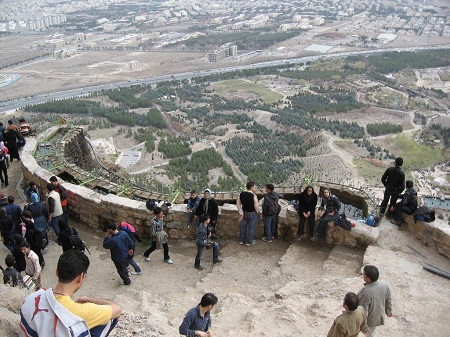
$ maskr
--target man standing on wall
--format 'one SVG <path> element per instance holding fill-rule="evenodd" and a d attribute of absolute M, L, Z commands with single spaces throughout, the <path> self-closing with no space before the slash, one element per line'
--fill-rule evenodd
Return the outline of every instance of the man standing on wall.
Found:
<path fill-rule="evenodd" d="M 383 216 L 385 214 L 388 203 L 389 203 L 389 210 L 390 212 L 394 211 L 395 205 L 400 194 L 405 188 L 405 175 L 401 168 L 404 160 L 400 157 L 395 158 L 395 167 L 391 167 L 386 170 L 381 179 L 381 181 L 385 187 L 384 196 L 380 206 L 380 216 Z"/>
<path fill-rule="evenodd" d="M 385 318 L 385 314 L 389 317 L 393 317 L 392 310 L 392 304 L 390 288 L 384 280 L 378 280 L 379 274 L 378 267 L 371 265 L 366 265 L 363 269 L 364 288 L 358 293 L 360 304 L 365 310 L 367 315 L 367 324 L 362 330 L 368 337 L 376 337 L 376 330 L 377 326 L 384 325 Z"/>
<path fill-rule="evenodd" d="M 252 181 L 248 181 L 246 185 L 247 191 L 241 192 L 237 201 L 237 206 L 239 214 L 240 227 L 239 242 L 240 245 L 244 244 L 245 239 L 246 241 L 246 246 L 252 246 L 257 242 L 253 239 L 255 226 L 257 219 L 259 213 L 260 216 L 258 200 L 256 194 L 254 193 L 255 189 L 255 183 Z"/>

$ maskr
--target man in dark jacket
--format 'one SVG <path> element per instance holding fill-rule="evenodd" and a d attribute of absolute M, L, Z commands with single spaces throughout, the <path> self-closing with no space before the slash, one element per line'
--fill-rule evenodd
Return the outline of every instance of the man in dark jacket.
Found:
<path fill-rule="evenodd" d="M 276 218 L 278 210 L 278 205 L 279 195 L 274 190 L 274 184 L 266 184 L 266 191 L 265 189 L 266 194 L 263 199 L 262 206 L 262 216 L 264 227 L 265 233 L 265 237 L 262 238 L 263 241 L 270 243 L 275 236 L 275 232 Z"/>
<path fill-rule="evenodd" d="M 190 197 L 187 202 L 187 228 L 190 228 L 190 226 L 194 217 L 200 201 L 200 198 L 195 190 L 190 191 Z"/>
<path fill-rule="evenodd" d="M 389 202 L 389 210 L 392 212 L 399 195 L 402 193 L 405 188 L 405 177 L 404 173 L 401 168 L 404 160 L 400 157 L 395 158 L 395 167 L 391 167 L 386 170 L 381 179 L 381 181 L 385 187 L 384 196 L 380 206 L 380 216 L 383 216 L 385 214 L 387 206 Z"/>
<path fill-rule="evenodd" d="M 209 189 L 205 189 L 204 194 L 204 198 L 201 199 L 197 208 L 195 212 L 195 216 L 194 219 L 205 213 L 209 215 L 210 217 L 210 223 L 213 227 L 215 231 L 218 217 L 218 206 L 215 200 L 212 196 L 211 190 Z"/>
<path fill-rule="evenodd" d="M 408 226 L 403 217 L 402 212 L 407 214 L 412 215 L 418 206 L 418 202 L 417 193 L 413 187 L 413 182 L 409 180 L 406 183 L 406 189 L 404 193 L 400 195 L 401 201 L 395 205 L 394 216 L 394 220 L 391 222 L 399 226 L 398 230 L 403 230 Z"/>
<path fill-rule="evenodd" d="M 122 231 L 117 231 L 117 226 L 113 223 L 109 223 L 107 228 L 103 242 L 103 248 L 110 249 L 111 253 L 111 258 L 116 268 L 119 275 L 122 279 L 124 281 L 124 285 L 130 285 L 131 281 L 127 271 L 128 261 L 128 256 L 133 254 L 133 248 L 134 244 L 128 234 Z"/>

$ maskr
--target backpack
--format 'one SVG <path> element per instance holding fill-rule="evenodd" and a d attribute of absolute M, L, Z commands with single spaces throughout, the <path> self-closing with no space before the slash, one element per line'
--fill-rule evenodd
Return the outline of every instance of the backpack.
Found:
<path fill-rule="evenodd" d="M 414 218 L 415 222 L 420 221 L 429 222 L 433 222 L 435 219 L 435 210 L 425 205 L 418 207 L 414 213 Z"/>
<path fill-rule="evenodd" d="M 34 226 L 33 227 L 28 229 L 25 234 L 25 236 L 26 240 L 30 242 L 31 245 L 38 248 L 43 249 L 47 246 L 48 242 L 48 241 L 45 235 Z"/>
<path fill-rule="evenodd" d="M 73 314 L 55 300 L 52 289 L 42 289 L 31 294 L 26 297 L 22 306 L 20 314 L 21 318 L 20 323 L 19 336 L 72 337 L 91 336 L 87 324 L 83 319 Z M 108 323 L 108 328 L 111 326 Z"/>
<path fill-rule="evenodd" d="M 344 212 L 343 214 L 339 214 L 339 218 L 336 220 L 334 220 L 334 225 L 350 231 L 352 227 L 350 222 Z"/>
<path fill-rule="evenodd" d="M 270 216 L 278 214 L 278 201 L 277 203 L 274 199 L 267 196 L 265 196 L 264 199 L 262 206 L 264 216 L 265 215 L 266 215 Z"/>
<path fill-rule="evenodd" d="M 146 205 L 147 209 L 151 211 L 153 211 L 156 206 L 157 203 L 156 202 L 154 199 L 149 199 L 148 201 L 147 199 Z"/>
<path fill-rule="evenodd" d="M 74 234 L 73 234 L 69 236 L 69 237 L 71 249 L 80 250 L 78 251 L 84 252 L 86 247 L 84 243 L 78 235 Z"/>
<path fill-rule="evenodd" d="M 366 224 L 373 227 L 375 226 L 375 219 L 374 212 L 372 211 L 366 220 L 365 223 Z"/>

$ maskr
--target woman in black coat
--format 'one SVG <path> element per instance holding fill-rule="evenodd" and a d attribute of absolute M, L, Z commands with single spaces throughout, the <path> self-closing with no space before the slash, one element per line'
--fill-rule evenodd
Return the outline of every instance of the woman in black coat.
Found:
<path fill-rule="evenodd" d="M 18 150 L 17 139 L 17 132 L 13 130 L 6 130 L 5 128 L 4 132 L 4 136 L 5 144 L 8 148 L 10 157 L 10 161 L 12 162 L 14 158 L 20 161 L 20 158 Z"/>
<path fill-rule="evenodd" d="M 303 192 L 299 196 L 299 206 L 298 211 L 300 218 L 298 229 L 297 238 L 300 242 L 305 233 L 304 229 L 306 220 L 308 221 L 309 237 L 312 238 L 314 233 L 315 217 L 315 210 L 318 200 L 318 196 L 314 191 L 313 186 L 307 186 Z"/>

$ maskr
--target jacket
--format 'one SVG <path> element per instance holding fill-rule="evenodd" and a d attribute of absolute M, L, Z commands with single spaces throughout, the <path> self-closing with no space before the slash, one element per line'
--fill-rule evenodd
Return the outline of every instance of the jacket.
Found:
<path fill-rule="evenodd" d="M 194 215 L 199 216 L 203 214 L 203 213 L 207 213 L 210 217 L 211 221 L 214 225 L 217 221 L 218 215 L 218 206 L 214 198 L 211 197 L 208 201 L 208 206 L 207 208 L 205 207 L 206 199 L 202 197 L 197 208 Z"/>
<path fill-rule="evenodd" d="M 418 205 L 417 193 L 414 188 L 408 188 L 404 193 L 402 196 L 402 204 L 407 207 L 413 212 L 417 209 Z"/>
<path fill-rule="evenodd" d="M 339 199 L 335 196 L 330 194 L 329 198 L 328 199 L 322 198 L 321 207 L 322 208 L 324 209 L 326 213 L 333 211 L 336 213 L 338 213 L 340 209 L 341 205 Z"/>
<path fill-rule="evenodd" d="M 307 190 L 313 186 L 307 186 L 303 192 L 299 194 L 299 202 L 298 213 L 300 214 L 307 213 L 308 211 L 312 214 L 314 214 L 316 206 L 317 206 L 318 198 L 317 194 L 313 191 L 311 195 L 307 195 Z"/>
<path fill-rule="evenodd" d="M 90 336 L 87 324 L 84 320 L 70 312 L 55 300 L 53 293 L 51 288 L 46 290 L 42 289 L 27 296 L 21 308 L 20 314 L 21 318 L 19 333 L 21 337 L 35 336 L 58 337 L 72 337 Z"/>
<path fill-rule="evenodd" d="M 117 231 L 119 232 L 113 234 L 109 237 L 105 237 L 103 243 L 103 248 L 110 249 L 111 253 L 111 257 L 112 261 L 116 262 L 120 262 L 125 261 L 128 257 L 128 251 L 134 247 L 134 243 L 131 239 L 128 234 L 122 231 Z"/>
<path fill-rule="evenodd" d="M 405 175 L 401 168 L 397 166 L 393 167 L 391 167 L 386 170 L 381 179 L 381 181 L 385 187 L 386 189 L 400 193 L 405 189 Z"/>
<path fill-rule="evenodd" d="M 367 333 L 368 327 L 375 327 L 380 325 L 384 325 L 385 319 L 385 314 L 388 315 L 392 313 L 392 301 L 389 286 L 382 280 L 377 280 L 377 281 L 365 284 L 363 289 L 358 294 L 360 302 L 359 304 L 364 308 L 367 315 L 367 325 L 362 331 Z"/>
<path fill-rule="evenodd" d="M 269 216 L 276 215 L 278 211 L 278 205 L 279 197 L 278 193 L 272 191 L 268 193 L 264 197 L 262 205 L 262 215 L 265 216 Z M 273 206 L 277 206 L 274 214 L 272 211 L 271 211 L 269 203 L 271 203 L 275 205 Z M 271 201 L 265 201 L 266 198 L 271 199 Z"/>

